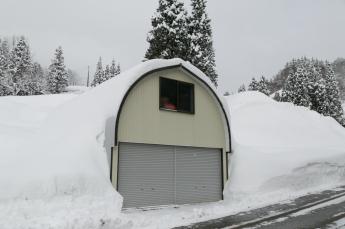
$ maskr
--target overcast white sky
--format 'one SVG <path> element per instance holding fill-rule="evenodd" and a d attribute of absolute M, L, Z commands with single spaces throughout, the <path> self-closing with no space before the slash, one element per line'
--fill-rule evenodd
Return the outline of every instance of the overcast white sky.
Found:
<path fill-rule="evenodd" d="M 306 56 L 327 59 L 332 61 L 338 57 L 345 57 L 345 0 L 208 0 L 208 11 L 212 21 L 220 88 L 222 91 L 229 90 L 235 91 L 241 83 L 247 82 L 253 77 L 259 77 L 263 75 L 270 77 L 279 71 L 285 63 L 294 57 Z M 75 70 L 81 75 L 86 77 L 88 64 L 94 70 L 98 57 L 102 56 L 105 63 L 110 63 L 113 57 L 120 62 L 123 70 L 130 68 L 141 61 L 147 48 L 146 35 L 150 28 L 150 19 L 157 7 L 158 0 L 0 0 L 2 11 L 0 15 L 0 36 L 25 35 L 29 40 L 35 60 L 48 67 L 56 47 L 61 45 L 65 52 L 65 60 L 68 67 Z M 189 0 L 183 1 L 189 5 Z"/>

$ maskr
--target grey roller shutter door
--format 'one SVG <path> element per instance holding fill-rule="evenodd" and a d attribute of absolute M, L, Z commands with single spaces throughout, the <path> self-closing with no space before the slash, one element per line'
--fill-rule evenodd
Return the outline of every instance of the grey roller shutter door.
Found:
<path fill-rule="evenodd" d="M 176 195 L 175 203 L 178 204 L 193 203 L 210 202 L 217 201 L 222 199 L 222 175 L 221 156 L 221 152 L 219 149 L 184 147 L 176 147 L 176 179 L 175 183 Z"/>
<path fill-rule="evenodd" d="M 124 208 L 161 205 L 174 204 L 174 147 L 172 146 L 142 144 L 126 143 L 120 143 L 119 156 L 118 192 L 124 197 Z"/>
<path fill-rule="evenodd" d="M 185 204 L 207 202 L 217 201 L 222 199 L 222 180 L 221 149 L 187 147 L 128 143 L 120 143 L 119 154 L 118 189 L 119 193 L 124 197 L 124 208 L 164 205 L 173 204 Z"/>

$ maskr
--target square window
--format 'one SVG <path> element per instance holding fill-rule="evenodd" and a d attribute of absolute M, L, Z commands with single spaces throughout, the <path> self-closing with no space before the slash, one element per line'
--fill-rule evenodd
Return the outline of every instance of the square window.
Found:
<path fill-rule="evenodd" d="M 169 110 L 188 113 L 194 113 L 194 85 L 189 83 L 164 78 L 160 77 L 160 108 L 165 110 Z"/>

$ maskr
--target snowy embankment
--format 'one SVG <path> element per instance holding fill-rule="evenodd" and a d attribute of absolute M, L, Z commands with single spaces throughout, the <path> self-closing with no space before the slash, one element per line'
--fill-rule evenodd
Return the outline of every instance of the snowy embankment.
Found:
<path fill-rule="evenodd" d="M 231 117 L 231 129 L 233 141 L 233 154 L 231 158 L 230 177 L 224 192 L 225 200 L 217 203 L 186 206 L 145 212 L 139 211 L 121 213 L 122 197 L 113 189 L 109 179 L 109 170 L 104 145 L 105 125 L 108 119 L 114 115 L 127 88 L 142 74 L 155 68 L 180 63 L 180 59 L 169 61 L 147 61 L 107 82 L 82 94 L 71 94 L 23 97 L 0 97 L 0 228 L 118 228 L 164 228 L 227 215 L 277 201 L 285 200 L 309 192 L 337 186 L 344 183 L 345 145 L 345 129 L 332 119 L 324 117 L 312 111 L 285 103 L 278 103 L 260 93 L 248 92 L 228 97 Z"/>
<path fill-rule="evenodd" d="M 306 108 L 295 106 L 289 103 L 279 103 L 257 92 L 248 92 L 232 96 L 228 99 L 231 109 L 232 123 L 232 129 L 235 145 L 235 151 L 232 158 L 231 182 L 226 193 L 255 192 L 262 190 L 286 189 L 290 192 L 294 191 L 324 187 L 341 184 L 345 181 L 345 129 L 338 124 L 334 119 L 323 116 Z"/>
<path fill-rule="evenodd" d="M 95 156 L 85 149 L 82 156 L 73 141 L 74 138 L 79 139 L 69 129 L 74 127 L 70 120 L 54 121 L 49 119 L 59 113 L 64 104 L 75 99 L 78 95 L 65 94 L 61 95 L 32 96 L 24 97 L 6 97 L 0 98 L 0 229 L 15 228 L 96 228 L 103 224 L 110 226 L 116 225 L 115 219 L 119 218 L 119 210 L 121 206 L 121 198 L 112 189 L 104 173 L 107 172 L 106 163 L 101 164 Z M 65 137 L 53 132 L 65 129 Z M 84 145 L 80 145 L 81 150 Z"/>

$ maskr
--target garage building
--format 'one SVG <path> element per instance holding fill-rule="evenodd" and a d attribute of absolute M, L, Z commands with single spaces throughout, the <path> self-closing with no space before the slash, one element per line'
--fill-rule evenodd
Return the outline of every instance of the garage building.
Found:
<path fill-rule="evenodd" d="M 231 145 L 230 128 L 227 107 L 206 76 L 193 66 L 179 59 L 172 60 L 161 60 L 160 65 L 148 67 L 151 61 L 142 64 L 142 69 L 132 74 L 133 79 L 126 79 L 130 82 L 117 111 L 114 132 L 114 141 L 111 153 L 111 176 L 112 184 L 124 198 L 124 208 L 197 203 L 217 201 L 222 199 L 224 185 L 228 178 L 228 155 L 231 151 Z"/>

